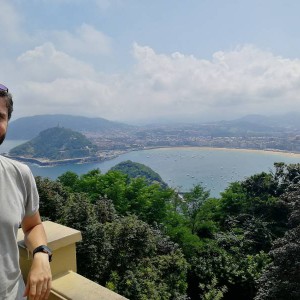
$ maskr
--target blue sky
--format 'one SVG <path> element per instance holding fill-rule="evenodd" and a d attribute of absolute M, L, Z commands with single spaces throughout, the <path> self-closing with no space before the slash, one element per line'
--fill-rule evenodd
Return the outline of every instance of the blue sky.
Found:
<path fill-rule="evenodd" d="M 236 118 L 249 114 L 260 114 L 271 115 L 300 110 L 300 51 L 299 18 L 300 4 L 299 0 L 194 0 L 188 1 L 154 0 L 150 1 L 134 0 L 1 0 L 0 19 L 0 36 L 1 40 L 0 59 L 0 81 L 9 87 L 15 98 L 15 118 L 29 115 L 62 113 L 105 118 L 129 123 L 167 121 L 205 121 Z"/>

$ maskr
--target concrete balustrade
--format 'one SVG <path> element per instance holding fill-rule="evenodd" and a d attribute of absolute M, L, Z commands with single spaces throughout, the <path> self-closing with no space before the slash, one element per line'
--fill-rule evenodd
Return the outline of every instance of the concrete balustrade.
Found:
<path fill-rule="evenodd" d="M 76 261 L 76 243 L 81 241 L 82 237 L 80 231 L 55 223 L 48 221 L 43 222 L 43 223 L 48 239 L 48 246 L 53 250 L 53 260 L 51 263 L 51 269 L 53 278 L 51 294 L 48 300 L 60 300 L 64 299 L 81 300 L 125 300 L 126 298 L 99 285 L 76 273 L 77 272 Z M 23 277 L 26 282 L 27 277 L 32 261 L 32 256 L 27 250 L 24 241 L 24 235 L 21 229 L 19 229 L 18 236 L 18 241 L 20 256 L 20 264 Z"/>

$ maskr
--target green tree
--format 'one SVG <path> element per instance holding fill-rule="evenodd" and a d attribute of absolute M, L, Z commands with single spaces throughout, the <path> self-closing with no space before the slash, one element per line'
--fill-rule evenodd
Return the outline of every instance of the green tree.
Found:
<path fill-rule="evenodd" d="M 171 189 L 163 189 L 160 185 L 156 184 L 148 185 L 146 181 L 142 178 L 137 178 L 131 180 L 126 190 L 126 195 L 128 203 L 128 211 L 138 216 L 142 220 L 151 224 L 158 223 L 162 223 L 165 221 L 168 211 L 170 208 L 170 200 L 173 195 L 174 191 Z"/>
<path fill-rule="evenodd" d="M 287 211 L 286 209 L 279 200 L 279 197 L 274 196 L 274 192 L 267 192 L 272 189 L 270 187 L 272 180 L 270 176 L 264 173 L 261 173 L 250 177 L 241 182 L 237 182 L 233 183 L 221 194 L 219 216 L 221 225 L 225 230 L 228 225 L 229 221 L 235 218 L 240 219 L 248 215 L 251 219 L 262 220 L 262 222 L 269 223 L 269 228 L 274 239 L 283 235 L 286 229 L 287 217 Z"/>
<path fill-rule="evenodd" d="M 115 208 L 113 204 L 113 201 L 107 198 L 103 197 L 98 197 L 100 198 L 96 200 L 94 208 L 95 208 L 95 212 L 97 219 L 97 221 L 103 224 L 107 223 L 108 222 L 112 222 L 117 216 L 117 214 Z"/>
<path fill-rule="evenodd" d="M 180 249 L 158 230 L 153 229 L 146 223 L 137 219 L 135 216 L 129 216 L 117 220 L 112 223 L 106 223 L 105 227 L 112 246 L 111 255 L 111 262 L 110 266 L 111 274 L 106 285 L 110 288 L 121 293 L 130 299 L 185 299 L 187 285 L 186 278 L 187 269 L 188 265 Z"/>
<path fill-rule="evenodd" d="M 281 300 L 288 299 L 293 300 L 300 299 L 300 238 L 300 185 L 298 182 L 287 187 L 288 191 L 282 196 L 282 200 L 289 210 L 289 224 L 290 228 L 283 237 L 275 241 L 271 254 L 273 261 L 266 269 L 259 281 L 259 290 L 255 300 L 271 300 L 275 299 Z"/>
<path fill-rule="evenodd" d="M 194 186 L 192 190 L 189 192 L 184 194 L 184 201 L 185 205 L 183 211 L 183 212 L 187 217 L 193 234 L 194 232 L 195 234 L 196 228 L 197 215 L 201 207 L 209 197 L 210 193 L 203 188 L 200 184 Z"/>
<path fill-rule="evenodd" d="M 221 212 L 220 217 L 220 221 L 223 222 L 226 220 L 228 215 L 233 216 L 233 215 L 237 215 L 242 212 L 243 212 L 243 208 L 245 204 L 247 201 L 247 196 L 245 191 L 243 187 L 240 182 L 234 182 L 229 185 L 229 186 L 222 194 L 221 192 L 220 206 L 220 210 Z"/>
<path fill-rule="evenodd" d="M 65 172 L 65 173 L 58 177 L 57 181 L 59 182 L 66 187 L 68 187 L 70 191 L 74 190 L 74 188 L 76 185 L 78 181 L 79 177 L 76 173 L 69 171 Z"/>
<path fill-rule="evenodd" d="M 67 202 L 69 195 L 68 191 L 63 185 L 58 182 L 53 181 L 48 178 L 36 177 L 36 183 L 39 194 L 40 200 L 40 205 L 39 210 L 43 220 L 47 220 L 56 221 L 60 222 L 63 216 L 64 212 L 64 208 Z"/>
<path fill-rule="evenodd" d="M 220 200 L 215 198 L 208 198 L 201 206 L 197 214 L 195 228 L 196 234 L 201 238 L 213 238 L 215 234 L 221 230 L 220 225 L 220 220 L 222 212 L 220 208 Z"/>

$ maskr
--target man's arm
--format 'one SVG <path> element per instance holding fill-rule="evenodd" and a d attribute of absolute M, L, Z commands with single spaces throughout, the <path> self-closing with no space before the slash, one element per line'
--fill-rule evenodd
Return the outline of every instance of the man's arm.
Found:
<path fill-rule="evenodd" d="M 24 295 L 29 297 L 29 299 L 40 300 L 47 299 L 50 293 L 51 285 L 51 271 L 48 256 L 48 254 L 41 252 L 37 252 L 34 256 L 32 264 L 30 271 L 28 275 L 26 287 Z M 47 245 L 47 240 L 43 225 L 40 216 L 39 211 L 33 215 L 25 217 L 22 222 L 22 228 L 25 235 L 25 243 L 31 254 L 35 248 L 41 245 Z"/>

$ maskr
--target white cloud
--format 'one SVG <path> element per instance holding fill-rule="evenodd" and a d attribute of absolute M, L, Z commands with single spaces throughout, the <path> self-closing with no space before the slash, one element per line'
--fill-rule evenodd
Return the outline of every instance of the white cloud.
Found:
<path fill-rule="evenodd" d="M 239 47 L 232 51 L 227 52 L 221 51 L 214 54 L 212 60 L 203 60 L 177 53 L 169 55 L 157 54 L 149 47 L 142 47 L 134 44 L 134 54 L 137 60 L 137 66 L 132 78 L 135 88 L 135 94 L 142 98 L 145 104 L 144 116 L 155 115 L 181 117 L 187 116 L 211 118 L 232 117 L 249 113 L 265 113 L 269 114 L 292 110 L 300 106 L 299 90 L 300 74 L 300 61 L 285 59 L 250 45 Z"/>
<path fill-rule="evenodd" d="M 100 59 L 111 55 L 112 51 L 112 39 L 102 32 L 89 24 L 83 23 L 72 31 L 64 30 L 51 30 L 41 29 L 30 32 L 26 31 L 26 21 L 21 11 L 17 11 L 17 5 L 13 5 L 13 1 L 5 0 L 1 0 L 0 19 L 0 36 L 1 42 L 0 55 L 6 60 L 10 57 L 19 53 L 25 49 L 29 49 L 38 45 L 46 43 L 52 43 L 55 47 L 55 48 L 73 56 L 90 61 L 96 58 Z M 63 2 L 76 1 L 80 2 L 84 0 L 56 0 L 58 3 Z M 94 2 L 97 0 L 88 0 Z M 43 0 L 46 2 L 49 0 Z M 109 3 L 112 1 L 106 1 Z"/>
<path fill-rule="evenodd" d="M 20 55 L 14 65 L 6 65 L 4 69 L 0 70 L 0 78 L 5 72 L 8 76 L 14 72 L 16 75 L 10 89 L 16 100 L 16 107 L 14 115 L 18 117 L 22 116 L 39 114 L 54 113 L 61 113 L 81 115 L 101 116 L 101 113 L 107 114 L 111 109 L 111 105 L 110 100 L 113 96 L 114 92 L 112 88 L 114 83 L 109 84 L 109 77 L 105 78 L 101 74 L 96 72 L 90 65 L 74 58 L 61 51 L 59 51 L 50 43 L 46 43 Z"/>
<path fill-rule="evenodd" d="M 47 34 L 47 38 L 52 37 L 53 41 L 58 48 L 65 52 L 70 53 L 74 55 L 79 55 L 83 54 L 88 55 L 109 55 L 111 52 L 111 38 L 110 38 L 100 31 L 96 30 L 95 28 L 90 25 L 86 24 L 82 24 L 79 28 L 76 29 L 75 34 L 68 31 L 59 31 L 51 32 Z"/>
<path fill-rule="evenodd" d="M 20 56 L 17 60 L 17 65 L 19 69 L 19 72 L 23 72 L 24 76 L 27 80 L 39 82 L 47 82 L 56 80 L 58 78 L 83 78 L 87 77 L 92 78 L 96 76 L 96 73 L 93 68 L 89 65 L 70 56 L 63 52 L 56 50 L 53 44 L 49 43 L 44 44 L 26 52 Z"/>
<path fill-rule="evenodd" d="M 40 114 L 55 113 L 61 113 L 79 115 L 95 115 L 95 110 L 101 117 L 101 108 L 105 112 L 109 107 L 110 91 L 107 86 L 99 82 L 90 80 L 70 78 L 62 78 L 49 82 L 26 82 L 19 90 L 20 96 L 24 105 L 22 108 L 23 115 L 35 115 L 37 110 Z"/>
<path fill-rule="evenodd" d="M 152 48 L 133 44 L 133 54 L 136 60 L 135 66 L 125 74 L 105 75 L 89 64 L 59 50 L 52 43 L 46 43 L 20 55 L 13 68 L 8 65 L 0 72 L 10 73 L 14 69 L 18 71 L 16 82 L 16 95 L 19 100 L 16 109 L 16 114 L 20 116 L 47 113 L 64 113 L 106 118 L 112 120 L 129 121 L 144 120 L 149 121 L 160 118 L 190 121 L 199 120 L 229 119 L 252 113 L 273 114 L 291 111 L 296 109 L 300 110 L 300 60 L 285 59 L 250 45 L 241 46 L 231 51 L 220 51 L 215 53 L 210 60 L 199 59 L 193 56 L 179 53 L 167 54 L 157 54 Z"/>
<path fill-rule="evenodd" d="M 12 4 L 20 1 L 1 0 L 0 19 L 0 37 L 1 41 L 0 56 L 0 81 L 9 86 L 16 98 L 16 116 L 21 116 L 45 113 L 70 113 L 91 116 L 100 116 L 110 119 L 127 121 L 159 118 L 195 120 L 206 119 L 232 118 L 251 113 L 272 114 L 300 110 L 300 61 L 296 59 L 287 59 L 251 45 L 243 45 L 229 51 L 219 51 L 213 54 L 211 59 L 203 59 L 177 52 L 170 54 L 158 54 L 151 47 L 134 44 L 132 52 L 136 62 L 134 66 L 126 72 L 113 75 L 105 75 L 100 68 L 114 59 L 117 51 L 113 51 L 115 41 L 99 29 L 88 24 L 83 24 L 72 30 L 56 31 L 43 29 L 26 29 L 26 20 L 21 11 L 17 10 L 18 5 Z M 99 5 L 99 9 L 107 9 L 116 5 L 125 5 L 124 0 L 52 0 L 58 4 L 63 2 Z M 48 0 L 32 0 L 37 1 L 51 2 Z M 119 57 L 114 61 L 120 61 Z"/>

